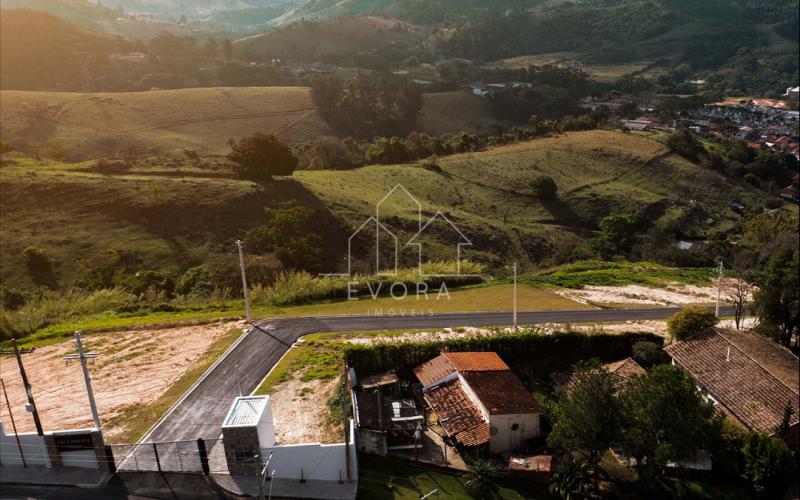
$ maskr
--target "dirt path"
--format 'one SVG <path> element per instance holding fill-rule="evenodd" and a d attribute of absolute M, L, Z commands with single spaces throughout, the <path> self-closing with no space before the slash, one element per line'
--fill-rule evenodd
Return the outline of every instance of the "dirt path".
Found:
<path fill-rule="evenodd" d="M 639 285 L 613 286 L 586 286 L 581 289 L 562 289 L 554 292 L 566 298 L 587 304 L 609 304 L 668 305 L 702 303 L 713 303 L 716 299 L 717 292 L 715 287 L 711 286 L 703 287 L 692 285 L 682 285 L 676 284 L 661 288 L 656 288 Z M 725 301 L 724 292 L 721 300 Z"/>
<path fill-rule="evenodd" d="M 99 353 L 99 357 L 89 367 L 101 421 L 107 421 L 119 414 L 121 410 L 135 404 L 148 404 L 160 396 L 203 354 L 214 341 L 232 328 L 242 328 L 241 322 L 226 322 L 206 325 L 153 330 L 124 331 L 86 336 L 84 340 L 86 351 Z M 80 365 L 77 361 L 64 364 L 63 355 L 77 352 L 72 341 L 38 348 L 32 353 L 24 355 L 25 367 L 44 429 L 50 431 L 91 426 L 91 415 Z M 4 379 L 18 432 L 31 432 L 35 430 L 31 414 L 25 411 L 26 398 L 15 360 L 4 356 L 0 361 L 0 375 Z M 4 400 L 0 415 L 7 433 L 13 432 Z M 106 437 L 114 436 L 121 429 L 105 428 Z"/>

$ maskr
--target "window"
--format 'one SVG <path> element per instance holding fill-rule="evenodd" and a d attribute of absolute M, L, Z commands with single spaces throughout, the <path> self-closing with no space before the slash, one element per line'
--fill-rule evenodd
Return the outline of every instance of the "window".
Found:
<path fill-rule="evenodd" d="M 512 423 L 511 430 L 513 431 L 517 431 L 519 429 L 519 425 L 518 423 L 514 423 L 513 425 Z"/>
<path fill-rule="evenodd" d="M 255 463 L 255 452 L 251 449 L 234 449 L 234 462 L 237 463 L 244 464 Z"/>

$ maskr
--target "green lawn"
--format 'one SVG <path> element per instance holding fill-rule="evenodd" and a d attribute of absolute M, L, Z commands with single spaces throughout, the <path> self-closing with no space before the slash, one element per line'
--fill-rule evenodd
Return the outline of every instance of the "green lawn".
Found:
<path fill-rule="evenodd" d="M 359 483 L 357 500 L 418 500 L 420 496 L 438 489 L 439 495 L 430 497 L 437 498 L 459 500 L 472 500 L 464 488 L 464 480 L 460 477 L 420 467 L 416 467 L 408 463 L 371 455 L 359 455 Z M 525 489 L 517 489 L 501 485 L 498 494 L 503 500 L 530 499 L 548 499 L 555 498 L 543 489 L 532 486 Z"/>

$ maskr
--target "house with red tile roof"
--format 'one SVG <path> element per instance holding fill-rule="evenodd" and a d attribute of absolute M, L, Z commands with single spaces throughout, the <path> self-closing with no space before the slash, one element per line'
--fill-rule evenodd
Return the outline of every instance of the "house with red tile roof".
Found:
<path fill-rule="evenodd" d="M 719 328 L 710 328 L 685 340 L 679 341 L 665 348 L 672 360 L 693 375 L 701 389 L 705 391 L 720 411 L 747 429 L 774 435 L 784 416 L 787 406 L 792 409 L 788 442 L 794 449 L 798 449 L 798 427 L 800 412 L 799 386 L 800 360 L 788 349 L 762 336 L 753 333 Z"/>
<path fill-rule="evenodd" d="M 517 377 L 495 352 L 444 352 L 437 357 L 415 368 L 414 373 L 423 386 L 424 399 L 435 413 L 441 426 L 454 442 L 465 447 L 488 446 L 491 452 L 498 453 L 524 448 L 527 440 L 541 435 L 540 419 L 544 411 Z"/>

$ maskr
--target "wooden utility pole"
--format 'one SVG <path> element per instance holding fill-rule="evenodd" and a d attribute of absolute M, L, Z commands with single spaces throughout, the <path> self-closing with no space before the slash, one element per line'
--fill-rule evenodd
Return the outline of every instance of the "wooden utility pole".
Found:
<path fill-rule="evenodd" d="M 0 354 L 7 355 L 13 355 L 16 357 L 21 377 L 28 401 L 28 409 L 32 414 L 37 432 L 39 436 L 43 436 L 43 431 L 40 419 L 38 414 L 33 396 L 32 390 L 27 377 L 21 355 L 33 352 L 34 348 L 19 349 L 15 339 L 12 339 L 13 351 L 5 350 L 0 351 Z"/>
<path fill-rule="evenodd" d="M 13 414 L 7 394 L 4 382 L 4 380 L 0 378 L 0 385 L 2 385 L 2 388 L 7 405 L 8 410 L 10 419 L 18 447 L 19 452 L 22 463 L 25 469 L 27 468 L 26 459 L 25 461 L 24 453 L 22 448 L 13 416 Z"/>

